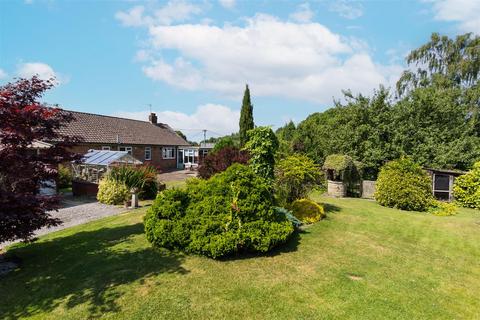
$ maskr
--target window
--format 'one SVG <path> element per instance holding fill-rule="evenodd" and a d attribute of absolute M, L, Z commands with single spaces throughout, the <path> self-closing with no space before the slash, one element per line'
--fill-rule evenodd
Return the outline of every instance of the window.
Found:
<path fill-rule="evenodd" d="M 120 151 L 125 151 L 129 153 L 131 156 L 132 152 L 132 147 L 128 146 L 121 146 L 117 149 Z"/>
<path fill-rule="evenodd" d="M 110 149 L 111 151 L 110 146 L 102 146 L 102 150 L 106 151 L 110 151 Z"/>
<path fill-rule="evenodd" d="M 162 148 L 162 155 L 163 159 L 174 159 L 175 157 L 174 148 Z"/>
<path fill-rule="evenodd" d="M 445 200 L 449 201 L 451 198 L 451 191 L 450 176 L 445 174 L 434 174 L 433 177 L 433 192 L 435 197 L 440 200 Z"/>
<path fill-rule="evenodd" d="M 145 147 L 145 160 L 151 160 L 151 147 Z"/>

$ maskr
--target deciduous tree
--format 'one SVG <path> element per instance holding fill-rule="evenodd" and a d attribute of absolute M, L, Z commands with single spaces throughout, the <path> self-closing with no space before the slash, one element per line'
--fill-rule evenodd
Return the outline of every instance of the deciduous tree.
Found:
<path fill-rule="evenodd" d="M 39 188 L 48 181 L 56 180 L 58 175 L 58 164 L 76 159 L 75 155 L 67 151 L 67 147 L 80 140 L 74 137 L 63 137 L 57 132 L 63 125 L 72 120 L 72 115 L 56 107 L 48 107 L 38 101 L 44 92 L 53 86 L 53 81 L 44 81 L 34 77 L 30 79 L 23 79 L 0 87 L 0 242 L 18 239 L 30 240 L 34 231 L 42 227 L 57 225 L 60 221 L 51 217 L 49 211 L 58 208 L 59 201 L 58 197 L 39 195 Z M 37 152 L 32 147 L 34 141 L 56 141 L 50 148 Z"/>

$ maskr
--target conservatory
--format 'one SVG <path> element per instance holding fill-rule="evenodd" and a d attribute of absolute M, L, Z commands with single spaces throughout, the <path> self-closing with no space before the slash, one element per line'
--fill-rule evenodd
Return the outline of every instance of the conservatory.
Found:
<path fill-rule="evenodd" d="M 108 170 L 111 166 L 128 165 L 140 165 L 143 163 L 131 155 L 126 151 L 91 150 L 89 150 L 82 158 L 79 162 L 73 162 L 72 164 L 74 180 L 79 180 L 97 184 L 102 177 Z"/>

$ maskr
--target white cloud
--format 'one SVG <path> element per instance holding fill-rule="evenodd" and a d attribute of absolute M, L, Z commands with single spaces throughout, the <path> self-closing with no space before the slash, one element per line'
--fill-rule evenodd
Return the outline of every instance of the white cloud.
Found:
<path fill-rule="evenodd" d="M 170 126 L 174 129 L 183 129 L 182 131 L 189 139 L 196 140 L 201 139 L 200 133 L 200 129 L 206 129 L 222 135 L 226 135 L 238 131 L 238 126 L 240 111 L 238 110 L 233 110 L 225 106 L 216 104 L 206 104 L 198 107 L 193 114 L 189 114 L 173 111 L 164 111 L 156 112 L 159 122 L 168 124 Z M 144 120 L 148 119 L 149 111 L 131 112 L 124 112 L 120 111 L 113 114 L 116 116 L 140 120 Z"/>
<path fill-rule="evenodd" d="M 334 12 L 338 13 L 341 17 L 348 19 L 354 19 L 358 18 L 363 15 L 363 8 L 360 3 L 356 3 L 351 1 L 342 0 L 333 2 L 329 9 Z"/>
<path fill-rule="evenodd" d="M 228 9 L 232 9 L 236 4 L 236 0 L 219 0 L 220 5 Z"/>
<path fill-rule="evenodd" d="M 57 84 L 65 83 L 69 80 L 65 77 L 60 75 L 54 71 L 52 67 L 47 64 L 39 62 L 27 62 L 19 65 L 17 71 L 17 75 L 22 78 L 30 78 L 36 74 L 40 79 L 48 80 L 55 77 Z"/>
<path fill-rule="evenodd" d="M 432 2 L 436 20 L 443 21 L 455 22 L 459 23 L 459 29 L 464 32 L 472 32 L 480 34 L 480 0 L 434 0 L 427 2 Z"/>
<path fill-rule="evenodd" d="M 201 13 L 202 11 L 201 7 L 183 0 L 171 0 L 164 6 L 158 9 L 150 10 L 152 14 L 146 14 L 146 8 L 143 6 L 136 6 L 125 12 L 124 11 L 120 11 L 115 14 L 115 18 L 119 20 L 124 26 L 140 26 L 163 25 L 169 25 L 175 22 L 180 22 L 189 20 L 193 16 Z"/>
<path fill-rule="evenodd" d="M 147 25 L 152 22 L 150 21 L 146 21 L 146 17 L 143 16 L 143 15 L 145 8 L 142 6 L 136 6 L 125 12 L 120 11 L 115 14 L 115 18 L 119 20 L 124 26 L 138 26 Z"/>
<path fill-rule="evenodd" d="M 314 13 L 310 8 L 310 7 L 309 3 L 305 3 L 298 6 L 297 11 L 296 11 L 290 15 L 290 19 L 302 23 L 306 23 L 311 21 L 314 15 Z"/>
<path fill-rule="evenodd" d="M 323 103 L 332 103 L 332 97 L 341 98 L 341 89 L 350 89 L 354 92 L 368 94 L 380 84 L 391 85 L 401 71 L 400 65 L 382 65 L 374 62 L 368 52 L 368 47 L 361 39 L 341 37 L 319 23 L 298 23 L 282 21 L 272 16 L 260 14 L 246 19 L 244 26 L 226 25 L 222 26 L 195 24 L 181 24 L 166 26 L 158 25 L 149 27 L 148 50 L 153 53 L 142 67 L 145 74 L 152 79 L 190 90 L 212 90 L 230 97 L 238 97 L 243 91 L 244 83 L 250 84 L 255 95 L 289 97 Z M 168 60 L 162 53 L 166 51 L 175 53 L 176 57 Z"/>
<path fill-rule="evenodd" d="M 2 69 L 0 69 L 0 79 L 6 78 L 8 76 L 6 72 Z"/>

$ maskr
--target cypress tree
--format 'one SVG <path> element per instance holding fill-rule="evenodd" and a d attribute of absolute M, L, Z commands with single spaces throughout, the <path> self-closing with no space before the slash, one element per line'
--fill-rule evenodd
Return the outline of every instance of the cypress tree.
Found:
<path fill-rule="evenodd" d="M 244 95 L 243 100 L 240 117 L 239 128 L 240 142 L 240 146 L 243 147 L 248 140 L 247 133 L 248 130 L 254 129 L 253 108 L 250 97 L 250 91 L 247 83 Z"/>

